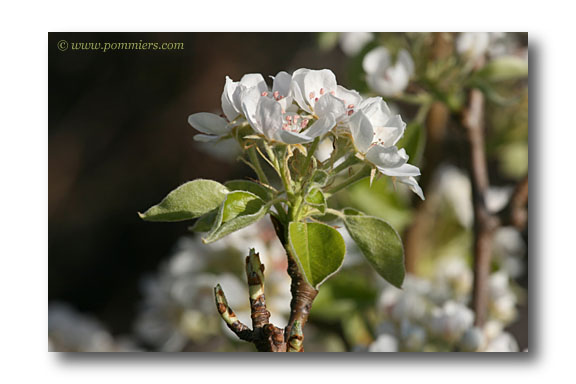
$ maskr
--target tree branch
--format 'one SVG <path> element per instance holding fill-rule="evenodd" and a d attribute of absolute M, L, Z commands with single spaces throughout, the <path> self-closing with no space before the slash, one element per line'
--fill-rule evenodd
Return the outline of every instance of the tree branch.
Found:
<path fill-rule="evenodd" d="M 244 324 L 239 320 L 233 310 L 229 306 L 227 300 L 223 291 L 219 283 L 214 289 L 217 309 L 222 318 L 225 322 L 230 330 L 236 334 L 240 339 L 245 341 L 252 342 L 253 340 L 253 335 L 251 330 Z"/>
<path fill-rule="evenodd" d="M 216 286 L 215 291 L 216 303 L 218 311 L 230 329 L 242 340 L 254 343 L 258 351 L 267 352 L 285 352 L 287 347 L 283 330 L 269 323 L 270 313 L 267 309 L 265 300 L 264 289 L 264 267 L 259 258 L 259 254 L 253 249 L 251 249 L 246 259 L 246 273 L 248 281 L 252 323 L 253 329 L 251 330 L 247 326 L 240 322 L 228 304 L 220 285 Z"/>
<path fill-rule="evenodd" d="M 488 286 L 490 270 L 493 234 L 497 226 L 497 220 L 488 210 L 485 200 L 487 191 L 489 187 L 489 180 L 486 160 L 484 136 L 484 97 L 480 90 L 472 89 L 469 93 L 468 103 L 463 113 L 462 123 L 466 131 L 470 149 L 470 161 L 469 165 L 471 177 L 474 215 L 474 266 L 473 309 L 476 315 L 475 320 L 475 325 L 482 326 L 486 320 L 488 308 Z"/>
<path fill-rule="evenodd" d="M 288 263 L 288 267 L 287 271 L 291 279 L 291 285 L 290 289 L 292 297 L 290 305 L 291 311 L 288 323 L 284 330 L 285 343 L 288 343 L 291 335 L 292 329 L 296 321 L 302 329 L 307 322 L 312 304 L 318 293 L 306 280 L 300 271 L 296 261 L 291 253 L 289 244 L 287 242 L 286 228 L 275 218 L 271 216 L 272 221 L 276 232 L 283 245 L 287 253 Z M 299 343 L 302 343 L 303 337 L 302 331 L 300 330 L 301 339 Z"/>
<path fill-rule="evenodd" d="M 520 230 L 525 229 L 528 219 L 528 209 L 527 211 L 529 185 L 528 176 L 525 176 L 517 185 L 506 207 L 498 213 L 501 226 L 513 226 Z"/>

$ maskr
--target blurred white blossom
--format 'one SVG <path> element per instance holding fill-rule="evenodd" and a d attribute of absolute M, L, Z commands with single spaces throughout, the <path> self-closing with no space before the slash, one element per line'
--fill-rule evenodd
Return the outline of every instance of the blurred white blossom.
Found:
<path fill-rule="evenodd" d="M 49 305 L 48 321 L 49 343 L 50 351 L 65 352 L 128 352 L 137 350 L 130 340 L 125 338 L 116 340 L 104 327 L 99 321 L 92 317 L 87 315 L 81 314 L 67 304 L 59 302 L 54 302 Z"/>
<path fill-rule="evenodd" d="M 363 68 L 366 74 L 366 80 L 370 88 L 379 94 L 386 96 L 394 96 L 402 93 L 409 83 L 410 79 L 414 72 L 414 63 L 409 53 L 405 50 L 400 51 L 395 62 L 393 62 L 389 51 L 386 47 L 381 46 L 374 49 L 365 56 L 363 62 Z"/>
<path fill-rule="evenodd" d="M 347 56 L 354 56 L 358 54 L 366 44 L 373 40 L 373 33 L 369 32 L 343 32 L 339 34 L 339 43 L 342 50 Z"/>
<path fill-rule="evenodd" d="M 214 303 L 213 288 L 219 283 L 225 291 L 229 303 L 241 320 L 247 324 L 251 323 L 248 301 L 246 297 L 248 290 L 242 268 L 239 275 L 228 273 L 215 273 L 210 270 L 221 270 L 221 265 L 230 265 L 230 258 L 237 257 L 238 265 L 243 266 L 244 259 L 251 247 L 257 250 L 266 269 L 266 281 L 267 305 L 272 315 L 270 321 L 281 325 L 287 321 L 284 314 L 288 312 L 290 300 L 288 275 L 286 273 L 286 258 L 284 249 L 276 237 L 271 222 L 262 220 L 255 224 L 234 233 L 217 242 L 208 245 L 202 244 L 198 237 L 187 237 L 180 239 L 171 258 L 160 269 L 158 275 L 147 278 L 143 283 L 144 300 L 135 326 L 137 334 L 147 343 L 162 351 L 182 351 L 190 341 L 202 342 L 211 336 L 223 333 L 229 336 L 229 340 L 236 340 L 236 336 L 220 320 Z"/>

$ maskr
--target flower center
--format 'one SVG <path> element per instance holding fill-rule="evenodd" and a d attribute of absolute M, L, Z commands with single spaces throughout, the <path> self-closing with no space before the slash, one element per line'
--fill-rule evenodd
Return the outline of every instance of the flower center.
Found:
<path fill-rule="evenodd" d="M 306 128 L 309 122 L 309 119 L 303 118 L 302 119 L 300 115 L 292 113 L 287 113 L 283 112 L 283 121 L 282 128 L 283 130 L 298 133 L 305 128 Z"/>

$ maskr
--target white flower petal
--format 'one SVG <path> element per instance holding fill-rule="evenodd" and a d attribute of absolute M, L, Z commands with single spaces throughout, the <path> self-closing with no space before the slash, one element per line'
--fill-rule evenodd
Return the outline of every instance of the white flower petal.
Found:
<path fill-rule="evenodd" d="M 416 193 L 422 200 L 426 200 L 425 199 L 422 188 L 420 187 L 418 183 L 414 177 L 410 176 L 411 177 L 398 177 L 396 180 L 399 182 L 408 186 L 412 192 Z"/>
<path fill-rule="evenodd" d="M 307 130 L 303 132 L 304 134 L 312 139 L 323 135 L 331 130 L 336 124 L 336 120 L 332 114 L 327 115 L 322 117 L 312 124 Z"/>
<path fill-rule="evenodd" d="M 398 56 L 397 63 L 406 69 L 407 73 L 410 75 L 414 74 L 415 66 L 413 60 L 411 56 L 406 50 L 402 49 L 399 53 Z"/>
<path fill-rule="evenodd" d="M 334 147 L 333 140 L 328 136 L 320 142 L 314 154 L 314 155 L 319 161 L 323 162 L 329 159 L 331 155 L 334 150 Z"/>
<path fill-rule="evenodd" d="M 337 82 L 334 74 L 331 70 L 325 69 L 320 70 L 310 70 L 304 77 L 304 96 L 311 100 L 310 103 L 315 103 L 314 98 L 309 97 L 313 92 L 316 98 L 321 96 L 320 91 L 322 89 L 326 92 L 335 91 L 337 86 Z"/>
<path fill-rule="evenodd" d="M 221 97 L 222 109 L 225 115 L 229 121 L 233 121 L 238 115 L 241 111 L 236 109 L 233 103 L 233 95 L 238 83 L 233 82 L 227 75 L 226 80 L 223 92 Z"/>
<path fill-rule="evenodd" d="M 217 115 L 211 113 L 203 112 L 193 114 L 188 117 L 188 123 L 197 130 L 203 133 L 208 134 L 214 134 L 220 136 L 227 134 L 229 131 L 228 123 L 225 119 Z"/>
<path fill-rule="evenodd" d="M 260 92 L 257 88 L 251 88 L 245 95 L 242 102 L 242 111 L 247 120 L 255 131 L 259 133 L 263 133 L 261 127 L 258 123 L 256 116 L 256 112 L 259 100 L 263 97 Z"/>
<path fill-rule="evenodd" d="M 274 132 L 282 130 L 282 113 L 280 104 L 273 99 L 266 97 L 261 97 L 257 105 L 255 118 L 260 128 L 265 135 L 270 138 L 275 138 Z"/>
<path fill-rule="evenodd" d="M 364 57 L 363 62 L 363 67 L 364 71 L 368 74 L 372 74 L 377 72 L 382 68 L 387 68 L 390 64 L 390 55 L 388 49 L 384 47 L 380 46 L 372 50 Z"/>
<path fill-rule="evenodd" d="M 272 92 L 279 92 L 279 95 L 285 97 L 289 95 L 292 76 L 286 72 L 280 71 L 274 78 Z"/>
<path fill-rule="evenodd" d="M 372 163 L 378 167 L 381 167 L 386 169 L 391 168 L 397 168 L 403 165 L 408 161 L 408 157 L 403 149 L 399 150 L 394 146 L 388 147 L 384 147 L 379 145 L 375 145 L 370 148 L 366 154 L 366 160 Z"/>
<path fill-rule="evenodd" d="M 330 94 L 325 94 L 324 96 L 320 97 L 318 101 L 316 102 L 314 111 L 317 116 L 322 117 L 332 114 L 337 120 L 346 114 L 346 107 L 344 101 Z"/>
<path fill-rule="evenodd" d="M 300 108 L 309 113 L 312 113 L 310 106 L 306 103 L 302 90 L 300 86 L 297 82 L 293 81 L 291 83 L 291 94 L 293 95 L 294 99 Z"/>
<path fill-rule="evenodd" d="M 245 86 L 243 87 L 250 88 L 255 87 L 261 92 L 263 92 L 268 91 L 268 87 L 262 75 L 260 74 L 247 74 L 242 77 L 240 81 L 240 85 Z"/>
<path fill-rule="evenodd" d="M 388 168 L 377 166 L 378 170 L 385 175 L 398 177 L 401 176 L 419 176 L 420 172 L 419 168 L 413 165 L 407 163 L 395 168 Z"/>
<path fill-rule="evenodd" d="M 354 108 L 358 108 L 362 101 L 362 97 L 357 91 L 353 90 L 349 90 L 339 85 L 338 85 L 334 95 L 338 98 L 342 99 L 347 107 L 351 105 L 353 109 Z"/>
<path fill-rule="evenodd" d="M 378 126 L 374 124 L 374 137 L 373 141 L 385 147 L 389 147 L 395 145 L 400 139 L 403 135 L 405 130 L 406 124 L 401 119 L 400 115 L 396 115 L 389 120 L 384 126 Z"/>
<path fill-rule="evenodd" d="M 340 42 L 340 46 L 344 52 L 348 56 L 354 56 L 360 52 L 365 45 L 373 39 L 373 34 L 370 32 L 342 32 L 339 37 Z"/>
<path fill-rule="evenodd" d="M 198 134 L 193 137 L 193 138 L 195 141 L 204 142 L 211 142 L 219 139 L 221 137 L 219 136 L 210 135 L 202 134 Z"/>
<path fill-rule="evenodd" d="M 490 41 L 490 37 L 489 33 L 485 32 L 466 32 L 459 35 L 456 41 L 456 49 L 459 54 L 468 56 L 469 58 L 473 59 L 477 58 L 486 53 L 489 46 Z"/>
<path fill-rule="evenodd" d="M 385 126 L 392 116 L 390 109 L 385 101 L 380 97 L 374 97 L 363 100 L 359 107 L 374 126 Z"/>
<path fill-rule="evenodd" d="M 280 141 L 287 144 L 299 144 L 309 142 L 314 139 L 302 133 L 287 131 L 281 129 L 275 132 L 276 140 Z"/>
<path fill-rule="evenodd" d="M 366 153 L 368 150 L 373 140 L 374 135 L 374 131 L 372 125 L 369 120 L 366 116 L 363 111 L 359 111 L 351 116 L 349 123 L 350 129 L 354 142 L 356 149 L 361 153 Z"/>

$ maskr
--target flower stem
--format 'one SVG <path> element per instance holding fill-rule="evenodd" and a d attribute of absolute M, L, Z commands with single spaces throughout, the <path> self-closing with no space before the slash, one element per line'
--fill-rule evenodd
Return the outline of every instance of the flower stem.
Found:
<path fill-rule="evenodd" d="M 371 168 L 369 165 L 365 165 L 364 167 L 355 174 L 343 181 L 341 183 L 326 189 L 325 192 L 333 194 L 366 177 L 370 175 Z"/>
<path fill-rule="evenodd" d="M 319 137 L 316 137 L 311 146 L 308 150 L 307 156 L 303 166 L 302 169 L 302 174 L 307 174 L 307 172 L 311 159 L 319 144 Z"/>
<path fill-rule="evenodd" d="M 353 155 L 349 155 L 343 162 L 333 169 L 334 174 L 337 174 L 346 168 L 350 166 L 355 164 L 360 161 L 357 157 Z"/>
<path fill-rule="evenodd" d="M 263 170 L 260 163 L 256 149 L 253 145 L 248 150 L 248 154 L 249 158 L 260 181 L 268 185 L 269 183 L 268 179 Z"/>

